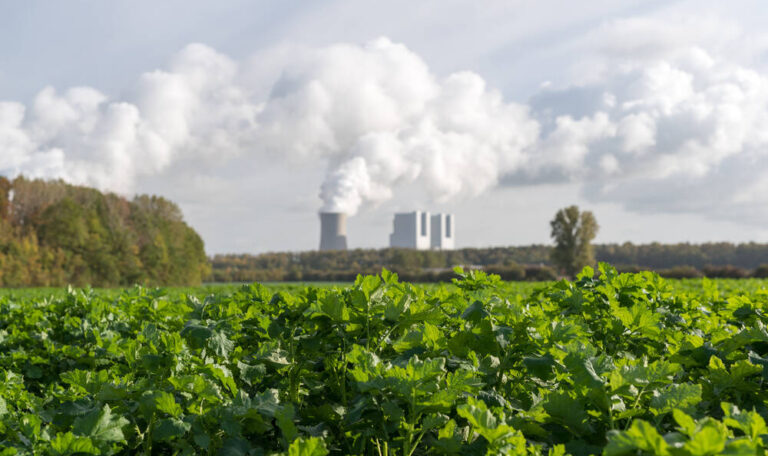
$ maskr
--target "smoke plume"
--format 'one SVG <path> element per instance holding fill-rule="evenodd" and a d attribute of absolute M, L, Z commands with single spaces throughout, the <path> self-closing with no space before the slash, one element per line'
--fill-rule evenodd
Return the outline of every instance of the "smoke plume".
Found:
<path fill-rule="evenodd" d="M 509 101 L 474 72 L 459 72 L 443 76 L 434 75 L 421 58 L 403 45 L 381 38 L 363 45 L 340 44 L 318 49 L 298 49 L 263 60 L 263 74 L 253 74 L 260 62 L 237 62 L 202 44 L 191 44 L 177 54 L 164 69 L 141 74 L 127 100 L 113 100 L 93 88 L 79 87 L 60 92 L 50 87 L 41 90 L 29 107 L 16 102 L 0 102 L 0 174 L 64 179 L 124 193 L 133 192 L 138 178 L 161 173 L 174 163 L 279 160 L 289 163 L 312 163 L 326 176 L 319 191 L 323 211 L 354 213 L 362 207 L 379 204 L 393 197 L 399 185 L 416 182 L 437 202 L 476 196 L 498 185 L 529 185 L 541 182 L 579 182 L 585 196 L 594 201 L 618 202 L 634 210 L 705 211 L 713 207 L 744 218 L 768 201 L 768 78 L 758 71 L 730 60 L 724 43 L 707 44 L 701 24 L 694 24 L 696 44 L 667 23 L 627 21 L 604 26 L 586 37 L 580 45 L 587 56 L 568 85 L 543 89 L 524 104 Z M 648 39 L 623 42 L 613 35 L 627 28 Z"/>

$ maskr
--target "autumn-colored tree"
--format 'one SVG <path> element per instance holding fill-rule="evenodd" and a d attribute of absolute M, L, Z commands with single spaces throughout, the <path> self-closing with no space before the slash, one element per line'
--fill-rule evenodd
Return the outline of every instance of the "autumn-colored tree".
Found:
<path fill-rule="evenodd" d="M 22 177 L 10 181 L 0 176 L 0 215 L 0 248 L 0 286 L 59 286 L 64 284 L 103 286 L 140 284 L 159 285 L 198 285 L 210 272 L 202 241 L 198 234 L 184 222 L 180 209 L 172 202 L 156 196 L 139 196 L 133 202 L 113 194 L 104 194 L 94 189 L 69 185 L 61 181 L 28 180 Z"/>

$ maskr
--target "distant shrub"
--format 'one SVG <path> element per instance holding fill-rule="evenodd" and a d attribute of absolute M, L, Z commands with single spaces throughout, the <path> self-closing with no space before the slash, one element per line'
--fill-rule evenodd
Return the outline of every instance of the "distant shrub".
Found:
<path fill-rule="evenodd" d="M 452 270 L 444 270 L 439 272 L 435 273 L 434 278 L 435 282 L 449 282 L 453 279 L 457 277 L 456 273 Z"/>
<path fill-rule="evenodd" d="M 619 265 L 621 266 L 616 266 L 617 271 L 620 273 L 637 273 L 648 270 L 648 268 L 643 268 L 637 265 Z"/>
<path fill-rule="evenodd" d="M 540 265 L 530 265 L 525 267 L 525 276 L 526 280 L 531 281 L 549 281 L 558 280 L 559 278 L 557 273 L 552 267 Z"/>
<path fill-rule="evenodd" d="M 764 264 L 759 266 L 752 272 L 752 277 L 757 278 L 768 278 L 768 264 Z"/>
<path fill-rule="evenodd" d="M 749 277 L 751 272 L 746 269 L 730 265 L 720 266 L 715 266 L 709 265 L 702 268 L 702 274 L 709 278 L 734 278 L 736 279 Z"/>
<path fill-rule="evenodd" d="M 496 274 L 500 276 L 502 280 L 509 281 L 521 281 L 526 280 L 526 269 L 519 265 L 507 265 L 505 266 L 489 266 L 484 268 L 484 271 L 490 274 Z"/>
<path fill-rule="evenodd" d="M 697 269 L 691 266 L 678 266 L 673 268 L 661 269 L 656 272 L 661 276 L 665 278 L 675 279 L 694 278 L 699 278 L 703 276 L 701 272 Z"/>

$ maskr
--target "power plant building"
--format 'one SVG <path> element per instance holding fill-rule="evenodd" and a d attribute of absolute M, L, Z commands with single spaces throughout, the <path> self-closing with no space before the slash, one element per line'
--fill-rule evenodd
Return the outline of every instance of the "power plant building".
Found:
<path fill-rule="evenodd" d="M 396 213 L 394 217 L 393 231 L 390 235 L 390 247 L 397 248 L 407 248 L 420 250 L 435 249 L 453 249 L 455 233 L 454 218 L 453 214 L 439 214 L 431 215 L 423 210 L 406 213 Z"/>
<path fill-rule="evenodd" d="M 453 233 L 455 228 L 453 225 L 454 223 L 454 216 L 451 214 L 435 214 L 431 216 L 431 242 L 430 246 L 432 249 L 443 250 L 452 250 L 455 246 Z"/>
<path fill-rule="evenodd" d="M 336 250 L 347 250 L 347 245 L 346 214 L 342 213 L 336 213 L 326 212 L 320 213 L 321 229 L 321 236 L 319 250 L 323 251 Z"/>
<path fill-rule="evenodd" d="M 433 249 L 438 250 L 451 250 L 455 248 L 455 218 L 453 214 L 431 214 L 425 211 L 415 211 L 406 213 L 396 213 L 394 217 L 393 231 L 390 235 L 389 247 L 423 250 Z M 319 214 L 321 225 L 320 242 L 319 251 L 347 250 L 347 214 L 339 212 L 322 212 Z"/>

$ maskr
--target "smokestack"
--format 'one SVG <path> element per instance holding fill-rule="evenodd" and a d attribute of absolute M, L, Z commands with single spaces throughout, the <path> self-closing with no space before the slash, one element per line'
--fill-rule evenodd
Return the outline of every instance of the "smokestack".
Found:
<path fill-rule="evenodd" d="M 347 250 L 346 229 L 346 222 L 347 214 L 338 212 L 320 212 L 321 228 L 321 236 L 319 249 L 322 251 L 333 250 Z"/>

